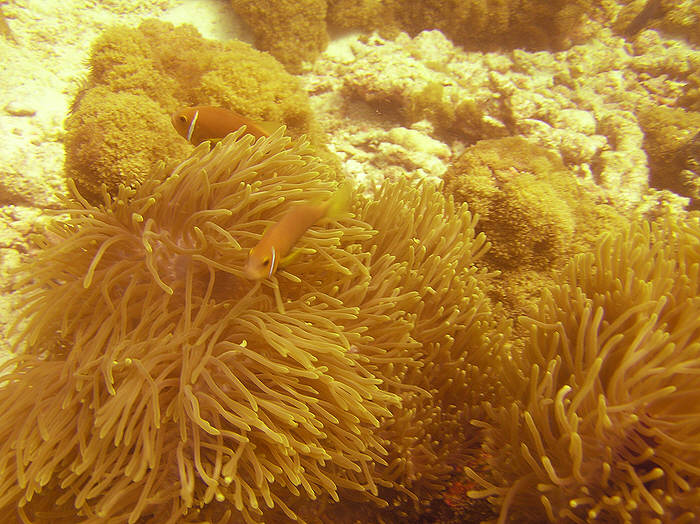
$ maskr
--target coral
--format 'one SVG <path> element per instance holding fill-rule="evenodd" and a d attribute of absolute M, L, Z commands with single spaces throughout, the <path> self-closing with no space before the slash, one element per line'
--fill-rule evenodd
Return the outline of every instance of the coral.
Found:
<path fill-rule="evenodd" d="M 658 188 L 666 188 L 690 199 L 698 199 L 697 186 L 700 182 L 700 172 L 690 173 L 687 151 L 695 137 L 700 131 L 700 112 L 689 111 L 682 108 L 673 108 L 662 106 L 650 106 L 639 112 L 639 120 L 644 131 L 644 145 L 649 158 L 651 185 Z M 691 202 L 692 206 L 697 207 L 700 203 L 696 200 Z M 684 170 L 688 171 L 686 175 L 682 174 Z"/>
<path fill-rule="evenodd" d="M 169 117 L 157 103 L 145 95 L 121 91 L 113 91 L 101 85 L 88 90 L 80 101 L 80 106 L 66 122 L 66 151 L 65 168 L 67 175 L 73 177 L 81 194 L 92 201 L 99 201 L 104 183 L 110 193 L 114 193 L 121 183 L 131 184 L 142 179 L 152 167 L 152 158 L 184 158 L 190 148 L 185 142 L 175 139 L 165 140 L 173 131 Z"/>
<path fill-rule="evenodd" d="M 393 7 L 390 2 L 382 0 L 361 0 L 353 2 L 349 2 L 345 0 L 327 0 L 327 23 L 330 28 L 341 29 L 361 29 L 368 31 L 375 29 L 387 30 L 387 26 L 392 26 L 392 11 Z"/>
<path fill-rule="evenodd" d="M 634 113 L 651 98 L 671 106 L 683 92 L 681 80 L 691 74 L 693 59 L 667 61 L 654 43 L 648 49 L 641 45 L 634 56 L 623 39 L 606 32 L 586 45 L 576 46 L 559 53 L 528 52 L 517 49 L 509 53 L 464 52 L 437 31 L 422 33 L 412 39 L 403 33 L 392 41 L 374 36 L 350 43 L 346 54 L 326 54 L 315 66 L 314 92 L 338 94 L 344 98 L 343 111 L 351 104 L 363 103 L 382 116 L 385 127 L 412 127 L 425 119 L 432 126 L 431 136 L 447 143 L 457 140 L 470 144 L 479 140 L 519 135 L 541 146 L 558 151 L 565 163 L 595 195 L 602 195 L 626 210 L 646 206 L 649 173 L 643 143 L 644 134 Z M 660 99 L 665 76 L 671 71 L 679 81 L 673 84 L 668 96 Z M 680 45 L 672 57 L 676 59 L 688 48 Z M 348 125 L 349 142 L 356 136 Z M 359 113 L 363 118 L 369 111 Z"/>
<path fill-rule="evenodd" d="M 357 196 L 353 212 L 312 229 L 297 243 L 302 257 L 268 281 L 254 282 L 241 278 L 246 255 L 268 227 L 296 203 L 330 196 L 336 176 L 313 155 L 310 143 L 282 137 L 282 131 L 253 143 L 251 135 L 232 134 L 210 151 L 206 142 L 181 164 L 151 174 L 133 189 L 123 186 L 99 208 L 76 195 L 77 205 L 62 211 L 17 281 L 16 345 L 24 351 L 7 365 L 0 380 L 0 512 L 39 522 L 162 522 L 241 519 L 247 522 L 289 520 L 307 500 L 338 500 L 351 494 L 383 504 L 411 488 L 431 494 L 461 464 L 468 450 L 437 435 L 452 435 L 466 446 L 476 447 L 467 422 L 479 411 L 478 402 L 497 391 L 497 373 L 490 372 L 509 326 L 495 315 L 483 290 L 486 275 L 472 264 L 488 246 L 465 206 L 457 206 L 432 187 L 412 188 L 406 181 L 383 187 L 375 200 Z"/>
<path fill-rule="evenodd" d="M 150 158 L 168 158 L 172 161 L 181 160 L 190 149 L 169 124 L 169 116 L 179 107 L 191 105 L 217 105 L 227 107 L 254 119 L 285 123 L 293 136 L 312 131 L 313 123 L 307 97 L 296 80 L 273 58 L 237 41 L 223 43 L 204 40 L 192 26 L 175 26 L 155 20 L 146 20 L 136 29 L 117 27 L 107 30 L 93 45 L 89 62 L 91 72 L 73 104 L 73 111 L 66 121 L 66 176 L 74 179 L 86 198 L 98 202 L 102 183 L 107 184 L 108 192 L 116 192 L 119 182 L 130 185 L 143 179 L 152 167 Z"/>
<path fill-rule="evenodd" d="M 587 251 L 602 231 L 614 229 L 626 221 L 611 207 L 599 202 L 582 188 L 557 154 L 519 137 L 508 137 L 499 139 L 483 140 L 468 148 L 448 169 L 444 176 L 444 191 L 460 202 L 467 202 L 471 210 L 479 216 L 477 230 L 485 233 L 494 246 L 484 257 L 490 268 L 505 271 L 491 289 L 509 308 L 518 311 L 523 304 L 528 304 L 539 291 L 553 269 L 561 266 L 572 254 Z"/>
<path fill-rule="evenodd" d="M 472 146 L 452 165 L 444 175 L 445 191 L 461 202 L 468 202 L 470 207 L 480 218 L 479 227 L 494 244 L 487 257 L 493 267 L 508 269 L 519 266 L 545 268 L 568 253 L 573 241 L 575 222 L 571 206 L 575 199 L 566 197 L 566 190 L 576 189 L 573 180 L 568 174 L 569 185 L 565 183 L 567 171 L 558 155 L 533 144 L 520 137 L 508 137 L 499 139 L 483 140 Z M 556 189 L 552 185 L 569 186 Z"/>
<path fill-rule="evenodd" d="M 660 0 L 663 17 L 658 26 L 665 32 L 685 38 L 690 42 L 696 45 L 700 44 L 700 4 L 691 0 L 676 1 L 668 0 Z"/>
<path fill-rule="evenodd" d="M 392 37 L 400 30 L 414 36 L 425 30 L 439 30 L 457 45 L 483 49 L 492 49 L 496 47 L 525 48 L 556 48 L 570 45 L 586 13 L 591 12 L 595 4 L 587 0 L 525 3 L 513 0 L 489 3 L 481 0 L 433 0 L 418 2 L 411 0 L 306 0 L 302 2 L 276 1 L 231 0 L 234 9 L 253 30 L 258 48 L 269 52 L 293 71 L 298 71 L 303 61 L 313 61 L 328 44 L 328 30 L 341 29 L 379 30 L 383 36 Z"/>
<path fill-rule="evenodd" d="M 292 71 L 297 73 L 303 61 L 313 61 L 324 50 L 328 43 L 328 36 L 326 30 L 326 0 L 230 0 L 235 12 L 250 26 L 254 34 L 257 47 L 269 52 Z"/>
<path fill-rule="evenodd" d="M 488 497 L 501 508 L 500 521 L 535 522 L 649 522 L 655 520 L 695 522 L 700 514 L 700 417 L 696 408 L 700 398 L 700 222 L 697 217 L 652 224 L 640 223 L 603 237 L 594 252 L 579 255 L 565 268 L 557 285 L 545 290 L 534 312 L 520 319 L 531 335 L 520 351 L 513 352 L 513 369 L 504 372 L 504 380 L 514 397 L 514 402 L 490 406 L 485 452 L 492 455 L 488 474 L 480 475 L 468 468 L 467 472 L 480 486 L 469 494 L 474 497 Z"/>

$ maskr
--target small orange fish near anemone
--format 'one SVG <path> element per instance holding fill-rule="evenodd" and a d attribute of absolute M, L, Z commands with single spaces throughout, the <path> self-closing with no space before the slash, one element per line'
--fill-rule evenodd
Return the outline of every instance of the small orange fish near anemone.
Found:
<path fill-rule="evenodd" d="M 272 277 L 279 267 L 283 267 L 291 261 L 295 256 L 291 249 L 309 228 L 322 218 L 335 216 L 343 212 L 349 205 L 351 190 L 349 183 L 340 187 L 327 201 L 321 203 L 300 205 L 292 208 L 276 223 L 268 228 L 256 246 L 251 249 L 246 263 L 243 270 L 246 277 L 253 280 Z"/>
<path fill-rule="evenodd" d="M 251 134 L 257 138 L 269 136 L 282 125 L 269 122 L 258 122 L 225 108 L 210 106 L 194 106 L 180 109 L 172 115 L 171 120 L 173 126 L 181 136 L 196 146 L 205 141 L 209 140 L 213 141 L 220 140 L 230 133 L 235 131 L 245 124 L 246 132 Z"/>

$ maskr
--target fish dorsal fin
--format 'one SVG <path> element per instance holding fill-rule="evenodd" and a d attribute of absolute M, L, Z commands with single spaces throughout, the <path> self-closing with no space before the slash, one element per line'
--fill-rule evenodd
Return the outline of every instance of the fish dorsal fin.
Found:
<path fill-rule="evenodd" d="M 284 125 L 277 122 L 265 121 L 255 121 L 255 125 L 256 125 L 267 134 L 270 135 L 274 134 L 279 128 Z"/>
<path fill-rule="evenodd" d="M 327 206 L 325 211 L 324 216 L 328 218 L 334 218 L 348 210 L 349 209 L 352 196 L 352 185 L 347 181 L 343 183 L 331 196 L 326 205 Z"/>

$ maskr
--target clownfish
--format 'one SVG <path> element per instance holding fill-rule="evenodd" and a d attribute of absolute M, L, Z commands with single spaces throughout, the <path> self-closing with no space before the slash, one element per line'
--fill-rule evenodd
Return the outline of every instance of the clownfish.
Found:
<path fill-rule="evenodd" d="M 268 122 L 257 122 L 235 112 L 224 108 L 209 106 L 195 106 L 181 109 L 172 115 L 171 120 L 173 126 L 181 136 L 194 145 L 198 145 L 207 140 L 220 140 L 230 133 L 235 131 L 245 124 L 247 132 L 258 138 L 268 136 L 278 129 L 281 125 Z"/>
<path fill-rule="evenodd" d="M 332 195 L 327 201 L 317 204 L 307 204 L 298 206 L 291 209 L 276 223 L 268 228 L 256 246 L 251 249 L 246 263 L 243 269 L 245 276 L 250 279 L 256 280 L 272 276 L 280 266 L 281 268 L 294 258 L 295 253 L 290 254 L 292 248 L 308 229 L 322 218 L 335 216 L 343 212 L 348 206 L 350 199 L 350 184 L 345 184 Z"/>

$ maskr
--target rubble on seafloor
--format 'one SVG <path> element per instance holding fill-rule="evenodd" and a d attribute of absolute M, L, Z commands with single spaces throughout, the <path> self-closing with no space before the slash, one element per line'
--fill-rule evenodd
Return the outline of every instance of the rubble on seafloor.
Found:
<path fill-rule="evenodd" d="M 654 31 L 643 31 L 632 44 L 604 28 L 595 39 L 560 52 L 530 52 L 519 50 L 500 53 L 466 52 L 454 45 L 439 31 L 426 31 L 413 38 L 403 33 L 391 41 L 378 36 L 350 37 L 328 48 L 306 76 L 312 100 L 325 123 L 332 148 L 343 158 L 350 173 L 379 179 L 398 170 L 410 176 L 440 177 L 446 167 L 468 145 L 482 139 L 517 135 L 560 153 L 565 163 L 589 190 L 622 209 L 651 214 L 659 203 L 680 209 L 688 200 L 662 188 L 649 188 L 649 168 L 644 143 L 645 134 L 637 115 L 651 105 L 674 105 L 684 92 L 685 80 L 700 64 L 700 52 L 680 42 L 665 39 Z M 436 145 L 436 141 L 450 147 L 451 155 Z M 409 142 L 397 138 L 411 136 Z"/>

